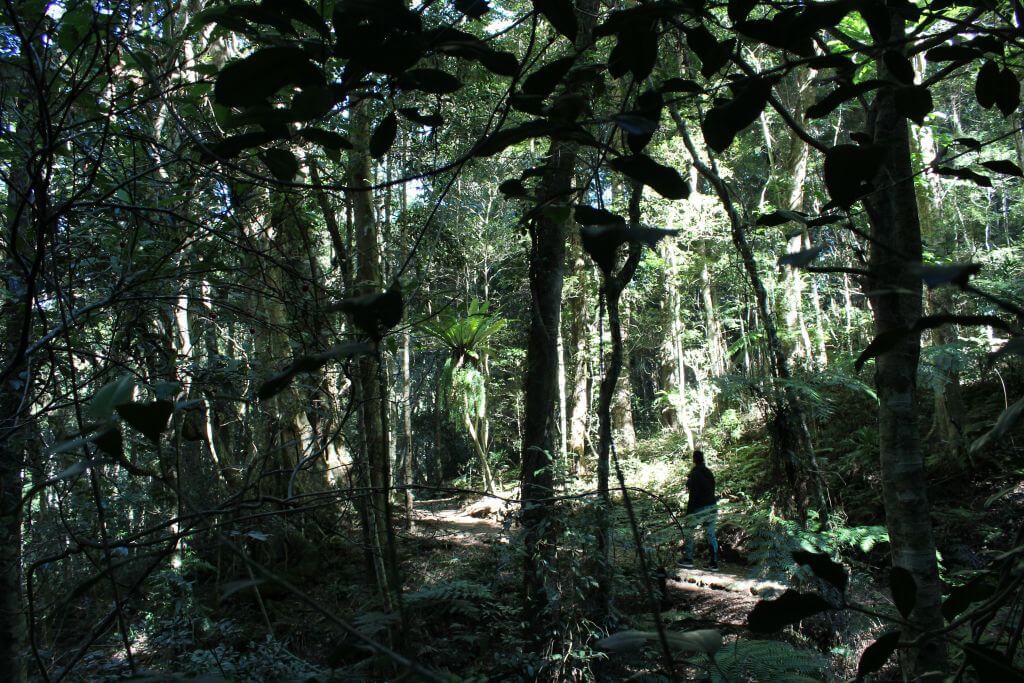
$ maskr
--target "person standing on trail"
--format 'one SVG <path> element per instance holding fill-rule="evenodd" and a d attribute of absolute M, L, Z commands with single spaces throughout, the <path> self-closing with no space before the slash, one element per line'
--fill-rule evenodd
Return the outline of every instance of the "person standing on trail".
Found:
<path fill-rule="evenodd" d="M 711 553 L 711 558 L 708 568 L 712 570 L 718 570 L 718 546 L 715 533 L 717 511 L 714 475 L 706 465 L 703 452 L 697 448 L 693 453 L 693 466 L 689 473 L 686 483 L 688 494 L 685 523 L 686 529 L 685 536 L 684 555 L 678 564 L 684 568 L 693 568 L 694 536 L 698 526 L 703 526 Z"/>

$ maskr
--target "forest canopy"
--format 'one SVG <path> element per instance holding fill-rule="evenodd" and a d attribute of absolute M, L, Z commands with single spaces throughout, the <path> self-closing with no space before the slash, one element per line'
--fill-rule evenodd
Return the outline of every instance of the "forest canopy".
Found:
<path fill-rule="evenodd" d="M 5 198 L 0 247 L 0 681 L 151 680 L 657 680 L 1024 680 L 1024 365 L 1024 137 L 1019 76 L 1024 68 L 1024 9 L 1018 0 L 683 0 L 276 0 L 155 2 L 6 0 L 0 22 L 0 164 Z"/>

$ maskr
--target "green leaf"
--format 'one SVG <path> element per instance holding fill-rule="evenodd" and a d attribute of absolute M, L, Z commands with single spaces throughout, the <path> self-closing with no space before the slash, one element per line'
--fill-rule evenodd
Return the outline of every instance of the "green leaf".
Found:
<path fill-rule="evenodd" d="M 160 435 L 167 427 L 175 405 L 170 401 L 158 400 L 150 403 L 131 402 L 119 405 L 116 409 L 121 418 L 155 444 L 159 444 Z"/>
<path fill-rule="evenodd" d="M 367 344 L 362 342 L 339 344 L 320 354 L 297 356 L 287 368 L 264 381 L 258 388 L 256 394 L 260 400 L 266 400 L 276 395 L 287 388 L 291 383 L 295 376 L 301 373 L 314 372 L 330 362 L 344 358 L 348 358 L 367 353 L 373 349 Z"/>
<path fill-rule="evenodd" d="M 129 374 L 124 374 L 97 390 L 89 402 L 88 411 L 91 416 L 98 420 L 107 420 L 112 416 L 116 406 L 130 401 L 132 396 L 135 385 L 134 377 Z"/>

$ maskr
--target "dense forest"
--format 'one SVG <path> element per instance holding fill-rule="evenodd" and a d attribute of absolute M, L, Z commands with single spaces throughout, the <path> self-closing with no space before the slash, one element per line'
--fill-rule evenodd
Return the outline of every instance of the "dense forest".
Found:
<path fill-rule="evenodd" d="M 1015 0 L 4 0 L 0 28 L 0 170 L 4 183 L 0 318 L 0 681 L 658 681 L 1024 681 L 1024 136 L 1019 77 L 1024 71 L 1024 5 Z"/>

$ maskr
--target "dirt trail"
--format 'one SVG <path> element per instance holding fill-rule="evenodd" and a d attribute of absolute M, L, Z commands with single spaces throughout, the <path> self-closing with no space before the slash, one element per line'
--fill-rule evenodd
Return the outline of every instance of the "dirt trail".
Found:
<path fill-rule="evenodd" d="M 710 571 L 699 568 L 672 568 L 667 583 L 670 598 L 676 608 L 695 614 L 702 623 L 742 627 L 750 610 L 759 599 L 775 597 L 786 589 L 785 584 L 748 578 L 746 568 L 739 565 L 723 564 L 720 570 Z M 468 502 L 457 497 L 418 502 L 413 513 L 416 533 L 421 536 L 465 546 L 477 546 L 508 541 L 506 530 L 498 519 L 506 509 L 500 505 L 487 504 L 486 501 Z"/>
<path fill-rule="evenodd" d="M 742 629 L 749 613 L 758 600 L 775 597 L 786 589 L 785 585 L 775 582 L 747 578 L 745 567 L 723 564 L 720 570 L 710 571 L 697 568 L 689 569 L 676 568 L 676 577 L 670 577 L 667 582 L 670 599 L 677 608 L 692 613 L 708 625 L 731 626 Z"/>
<path fill-rule="evenodd" d="M 417 533 L 422 536 L 428 536 L 434 539 L 452 542 L 462 545 L 477 545 L 505 541 L 503 527 L 493 514 L 485 514 L 489 511 L 476 505 L 466 505 L 456 497 L 436 500 L 418 501 L 413 511 L 413 521 Z"/>

